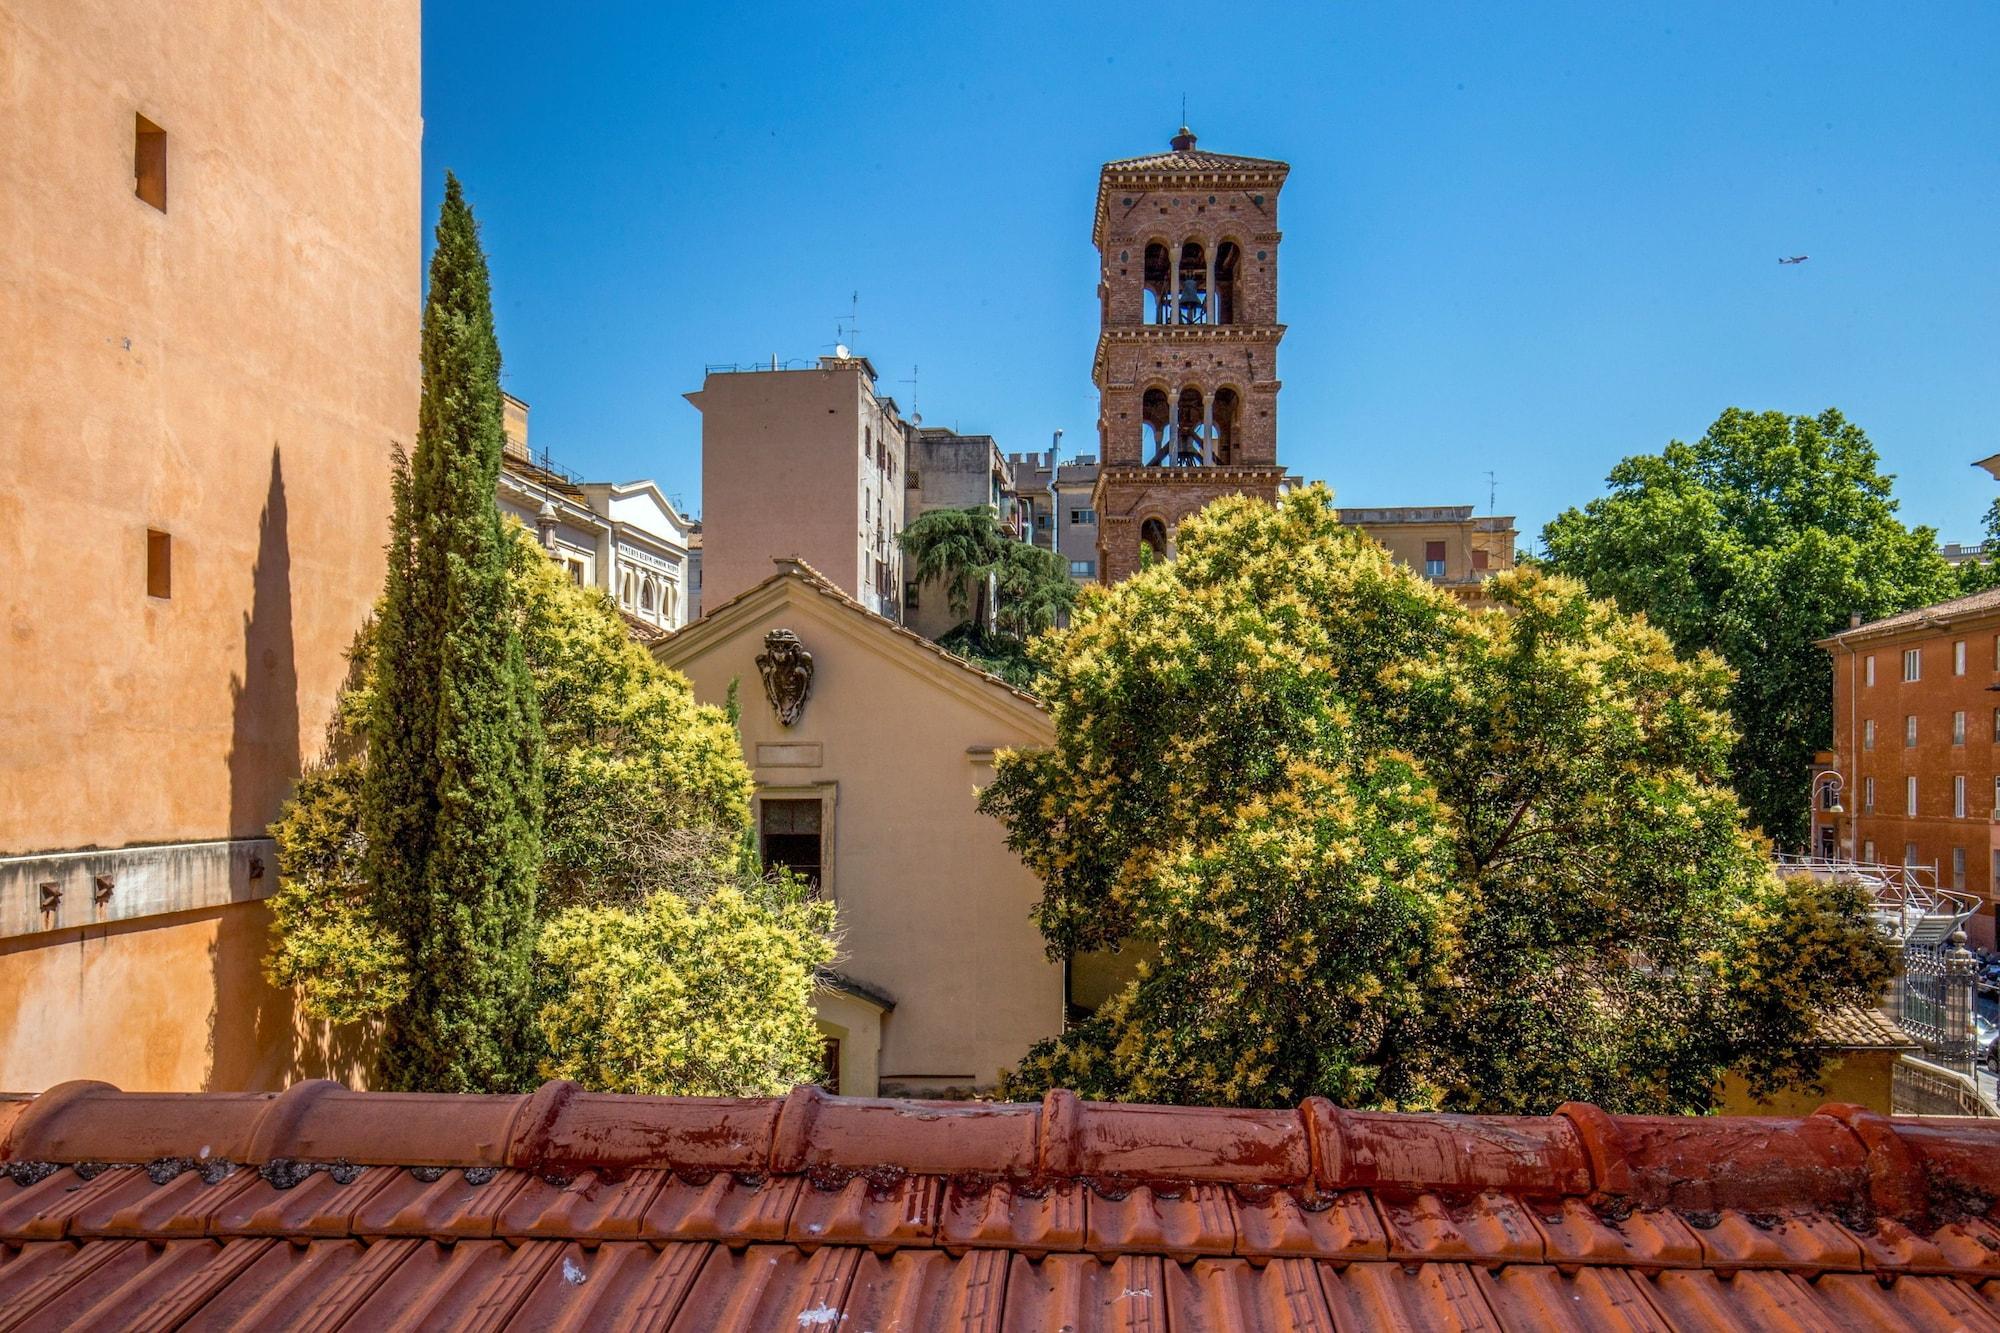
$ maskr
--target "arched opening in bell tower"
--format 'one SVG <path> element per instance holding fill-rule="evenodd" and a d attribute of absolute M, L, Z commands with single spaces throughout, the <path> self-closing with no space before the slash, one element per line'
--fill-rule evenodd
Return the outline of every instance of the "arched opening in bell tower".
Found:
<path fill-rule="evenodd" d="M 1172 266 L 1167 246 L 1163 242 L 1154 241 L 1147 244 L 1144 251 L 1143 274 L 1142 319 L 1147 324 L 1163 324 L 1171 322 L 1169 293 L 1171 289 Z"/>
<path fill-rule="evenodd" d="M 1140 528 L 1140 541 L 1143 549 L 1142 556 L 1142 564 L 1144 563 L 1143 552 L 1149 552 L 1153 561 L 1162 561 L 1170 557 L 1168 535 L 1163 521 L 1156 517 L 1145 519 Z"/>
<path fill-rule="evenodd" d="M 1142 399 L 1141 426 L 1141 456 L 1147 459 L 1147 466 L 1158 466 L 1167 459 L 1173 445 L 1172 418 L 1168 396 L 1164 389 L 1154 387 L 1146 390 Z"/>
<path fill-rule="evenodd" d="M 1203 397 L 1199 388 L 1191 385 L 1181 390 L 1176 409 L 1172 463 L 1179 466 L 1197 466 L 1207 461 L 1205 452 L 1208 441 Z"/>
<path fill-rule="evenodd" d="M 1237 275 L 1241 260 L 1241 249 L 1234 241 L 1223 241 L 1217 246 L 1214 273 L 1216 323 L 1227 325 L 1237 323 Z"/>
<path fill-rule="evenodd" d="M 1175 297 L 1174 306 L 1175 322 L 1183 324 L 1202 324 L 1210 322 L 1209 296 L 1212 290 L 1212 275 L 1209 271 L 1206 252 L 1201 242 L 1190 240 L 1182 244 L 1175 276 Z"/>
<path fill-rule="evenodd" d="M 1224 386 L 1216 390 L 1212 404 L 1212 439 L 1208 460 L 1219 465 L 1239 462 L 1236 452 L 1236 430 L 1241 410 L 1240 396 L 1234 387 Z"/>

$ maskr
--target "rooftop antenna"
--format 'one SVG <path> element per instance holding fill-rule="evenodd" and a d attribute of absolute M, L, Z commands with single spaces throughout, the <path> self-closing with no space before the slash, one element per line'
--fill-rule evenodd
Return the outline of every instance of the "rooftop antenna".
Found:
<path fill-rule="evenodd" d="M 858 291 L 851 293 L 851 308 L 848 314 L 835 317 L 836 329 L 836 343 L 852 346 L 855 335 L 859 333 L 858 318 Z"/>
<path fill-rule="evenodd" d="M 918 398 L 918 385 L 919 367 L 913 363 L 911 377 L 897 382 L 909 385 L 911 389 L 910 398 L 911 412 L 913 419 L 919 417 Z"/>
<path fill-rule="evenodd" d="M 1489 483 L 1489 496 L 1488 515 L 1492 517 L 1497 511 L 1497 480 L 1495 472 L 1490 470 L 1484 473 Z"/>
<path fill-rule="evenodd" d="M 1187 99 L 1184 91 L 1181 97 L 1181 109 L 1180 124 L 1184 126 L 1187 124 Z"/>

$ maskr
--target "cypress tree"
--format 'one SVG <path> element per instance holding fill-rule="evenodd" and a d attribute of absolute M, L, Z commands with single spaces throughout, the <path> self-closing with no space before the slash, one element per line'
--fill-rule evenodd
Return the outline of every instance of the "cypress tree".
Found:
<path fill-rule="evenodd" d="M 384 605 L 379 628 L 380 687 L 371 719 L 363 808 L 370 882 L 381 919 L 406 947 L 412 990 L 386 1023 L 377 1076 L 385 1089 L 459 1092 L 516 1090 L 533 1080 L 530 990 L 541 817 L 541 731 L 507 580 L 507 549 L 494 497 L 503 443 L 499 350 L 493 322 L 489 273 L 473 217 L 456 178 L 448 175 L 435 241 L 422 334 L 422 392 L 417 446 L 407 466 L 398 461 Z"/>

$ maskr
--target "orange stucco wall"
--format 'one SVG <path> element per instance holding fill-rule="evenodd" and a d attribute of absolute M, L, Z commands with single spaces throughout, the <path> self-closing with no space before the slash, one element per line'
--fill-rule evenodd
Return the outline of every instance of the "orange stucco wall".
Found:
<path fill-rule="evenodd" d="M 355 1030 L 329 1030 L 296 1015 L 289 994 L 272 989 L 260 973 L 271 918 L 264 902 L 254 902 L 0 941 L 0 1091 L 38 1091 L 75 1077 L 105 1080 L 128 1090 L 232 1090 L 281 1088 L 303 1078 L 332 1077 L 358 1087 L 369 1058 L 365 1038 Z"/>
<path fill-rule="evenodd" d="M 145 6 L 101 0 L 12 0 L 0 13 L 0 465 L 0 853 L 260 834 L 320 736 L 344 668 L 341 655 L 380 585 L 390 447 L 414 434 L 421 243 L 420 0 L 186 0 Z M 161 212 L 134 194 L 135 115 L 168 133 L 167 208 Z M 172 535 L 172 597 L 147 595 L 147 530 Z"/>

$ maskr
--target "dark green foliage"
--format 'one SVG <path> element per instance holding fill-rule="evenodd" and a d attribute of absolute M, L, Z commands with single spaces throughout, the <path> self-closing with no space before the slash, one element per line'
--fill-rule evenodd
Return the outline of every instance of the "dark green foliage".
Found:
<path fill-rule="evenodd" d="M 968 622 L 939 637 L 938 646 L 1003 679 L 1018 689 L 1035 692 L 1040 673 L 1021 640 L 1008 635 L 984 632 Z"/>
<path fill-rule="evenodd" d="M 375 910 L 408 959 L 410 992 L 386 1021 L 378 1076 L 385 1089 L 466 1092 L 516 1090 L 533 1081 L 531 985 L 542 794 L 542 751 L 534 694 L 508 590 L 509 548 L 494 501 L 503 440 L 499 368 L 488 272 L 472 215 L 456 179 L 449 176 L 436 236 L 422 335 L 422 398 L 415 456 L 396 475 L 387 579 L 378 636 L 379 685 L 372 715 L 362 812 Z"/>
<path fill-rule="evenodd" d="M 898 538 L 908 560 L 907 577 L 918 583 L 942 582 L 952 612 L 969 617 L 966 623 L 978 629 L 987 626 L 989 590 L 997 594 L 991 618 L 995 630 L 1020 642 L 1053 624 L 1074 602 L 1076 589 L 1059 555 L 1020 541 L 1000 526 L 997 514 L 989 505 L 965 508 L 930 510 L 908 525 Z"/>
<path fill-rule="evenodd" d="M 1815 418 L 1731 408 L 1696 443 L 1671 442 L 1661 454 L 1626 457 L 1609 474 L 1610 494 L 1558 516 L 1542 533 L 1548 564 L 1628 611 L 1643 612 L 1685 652 L 1716 650 L 1737 673 L 1729 699 L 1739 735 L 1731 757 L 1732 782 L 1756 824 L 1781 845 L 1800 846 L 1805 836 L 1810 757 L 1831 742 L 1831 663 L 1815 642 L 1845 627 L 1853 611 L 1871 620 L 1958 594 L 1960 581 L 1937 553 L 1934 531 L 1902 525 L 1875 450 L 1863 432 L 1831 408 Z"/>

